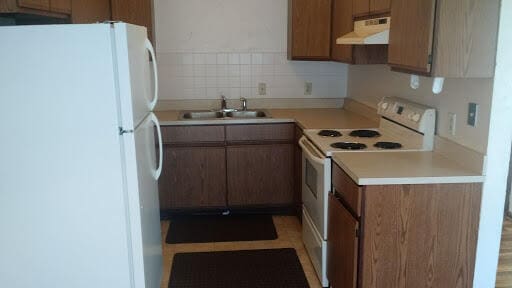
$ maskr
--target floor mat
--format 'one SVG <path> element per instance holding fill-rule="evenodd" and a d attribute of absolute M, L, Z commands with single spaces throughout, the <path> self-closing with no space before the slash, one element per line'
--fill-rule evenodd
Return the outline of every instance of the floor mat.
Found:
<path fill-rule="evenodd" d="M 279 249 L 252 250 L 232 251 L 188 253 L 178 253 L 174 257 L 168 288 L 228 288 L 232 287 L 251 288 L 308 288 L 309 286 L 295 249 L 291 248 Z"/>
<path fill-rule="evenodd" d="M 171 219 L 169 229 L 166 238 L 166 243 L 172 244 L 183 243 L 202 243 L 217 242 L 240 241 L 272 240 L 277 239 L 277 233 L 271 215 L 201 215 L 199 216 L 182 216 Z"/>

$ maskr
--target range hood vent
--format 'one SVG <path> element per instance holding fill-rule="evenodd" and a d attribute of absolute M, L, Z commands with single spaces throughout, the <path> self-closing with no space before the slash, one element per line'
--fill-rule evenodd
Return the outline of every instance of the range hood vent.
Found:
<path fill-rule="evenodd" d="M 391 18 L 389 17 L 382 17 L 378 18 L 356 21 L 354 23 L 354 31 L 347 34 L 337 39 L 336 44 L 355 45 L 385 44 L 388 44 L 389 40 L 389 33 Z"/>

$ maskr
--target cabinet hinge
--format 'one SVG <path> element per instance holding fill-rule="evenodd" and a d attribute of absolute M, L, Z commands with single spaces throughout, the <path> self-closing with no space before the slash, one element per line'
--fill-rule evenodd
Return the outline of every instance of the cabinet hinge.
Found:
<path fill-rule="evenodd" d="M 432 54 L 429 54 L 428 57 L 428 64 L 432 64 L 433 59 Z"/>

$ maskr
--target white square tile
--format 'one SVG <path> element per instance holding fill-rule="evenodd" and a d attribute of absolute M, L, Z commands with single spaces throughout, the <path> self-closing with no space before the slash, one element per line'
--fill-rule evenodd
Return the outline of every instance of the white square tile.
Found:
<path fill-rule="evenodd" d="M 289 62 L 287 58 L 287 54 L 285 53 L 275 53 L 274 56 L 274 64 L 279 65 L 283 65 L 288 63 Z"/>
<path fill-rule="evenodd" d="M 209 65 L 216 65 L 217 63 L 217 55 L 214 53 L 210 53 L 206 54 L 206 64 Z"/>
<path fill-rule="evenodd" d="M 194 78 L 194 88 L 204 88 L 208 87 L 206 85 L 206 78 L 202 77 L 198 77 Z"/>
<path fill-rule="evenodd" d="M 251 81 L 251 77 L 249 76 L 242 76 L 240 79 L 240 87 L 244 88 L 244 87 L 248 88 L 253 86 L 250 85 L 252 84 Z"/>
<path fill-rule="evenodd" d="M 261 53 L 254 53 L 250 56 L 252 56 L 252 64 L 255 65 L 262 65 L 263 63 L 263 54 Z"/>
<path fill-rule="evenodd" d="M 263 64 L 266 65 L 270 65 L 274 64 L 274 58 L 272 53 L 267 53 L 263 54 Z"/>
<path fill-rule="evenodd" d="M 217 87 L 229 87 L 229 78 L 227 77 L 218 77 L 217 80 Z"/>
<path fill-rule="evenodd" d="M 194 64 L 194 55 L 190 53 L 183 53 L 181 56 L 181 64 L 184 65 L 190 65 Z"/>
<path fill-rule="evenodd" d="M 245 65 L 247 65 L 251 64 L 251 54 L 247 53 L 241 53 L 240 56 L 240 64 Z"/>
<path fill-rule="evenodd" d="M 180 78 L 177 78 L 177 80 L 181 82 L 184 88 L 194 88 L 194 78 L 192 77 L 184 77 Z"/>
<path fill-rule="evenodd" d="M 272 65 L 262 65 L 261 68 L 262 68 L 261 73 L 263 75 L 274 75 L 274 66 Z"/>
<path fill-rule="evenodd" d="M 233 77 L 238 76 L 239 78 L 240 74 L 240 65 L 229 65 L 228 70 L 229 68 L 228 75 L 228 76 Z"/>
<path fill-rule="evenodd" d="M 197 99 L 205 99 L 207 94 L 207 92 L 206 88 L 194 88 L 194 97 Z"/>
<path fill-rule="evenodd" d="M 201 53 L 198 53 L 194 54 L 194 64 L 197 65 L 202 65 L 206 64 L 206 55 Z"/>
<path fill-rule="evenodd" d="M 218 55 L 217 53 L 217 64 L 224 65 L 228 64 L 228 54 L 223 53 L 219 53 Z"/>
<path fill-rule="evenodd" d="M 262 65 L 251 65 L 251 75 L 261 75 L 262 73 Z"/>
<path fill-rule="evenodd" d="M 230 98 L 231 96 L 230 92 L 230 88 L 228 87 L 221 87 L 217 88 L 217 93 L 220 97 L 221 95 L 227 97 L 225 98 Z"/>
<path fill-rule="evenodd" d="M 209 77 L 216 77 L 217 75 L 217 65 L 206 65 L 206 76 Z"/>
<path fill-rule="evenodd" d="M 217 88 L 207 88 L 207 93 L 206 97 L 209 99 L 214 99 L 219 98 L 219 97 L 218 93 Z"/>
<path fill-rule="evenodd" d="M 251 75 L 251 66 L 249 65 L 241 65 L 240 68 L 240 75 L 243 76 L 247 76 Z"/>
<path fill-rule="evenodd" d="M 252 91 L 254 90 L 250 88 L 244 88 L 242 87 L 240 92 L 240 96 L 243 97 L 248 98 L 253 97 Z M 248 103 L 248 107 L 249 105 L 251 103 Z"/>
<path fill-rule="evenodd" d="M 206 82 L 207 87 L 212 87 L 210 88 L 217 87 L 217 78 L 215 77 L 208 77 L 206 78 L 207 84 Z"/>
<path fill-rule="evenodd" d="M 226 65 L 217 65 L 217 76 L 220 77 L 227 77 L 229 75 L 228 68 L 230 66 Z"/>
<path fill-rule="evenodd" d="M 237 88 L 241 87 L 241 78 L 239 77 L 230 77 L 229 80 L 229 87 L 233 88 Z"/>
<path fill-rule="evenodd" d="M 241 90 L 239 87 L 237 88 L 230 88 L 230 98 L 232 99 L 236 99 L 240 98 Z"/>
<path fill-rule="evenodd" d="M 206 75 L 206 66 L 204 65 L 194 65 L 194 77 L 205 77 Z"/>
<path fill-rule="evenodd" d="M 237 53 L 233 53 L 229 54 L 228 64 L 233 65 L 239 65 L 240 63 L 240 55 Z"/>
<path fill-rule="evenodd" d="M 182 68 L 182 76 L 187 77 L 193 77 L 194 75 L 194 66 L 192 65 L 183 65 Z"/>

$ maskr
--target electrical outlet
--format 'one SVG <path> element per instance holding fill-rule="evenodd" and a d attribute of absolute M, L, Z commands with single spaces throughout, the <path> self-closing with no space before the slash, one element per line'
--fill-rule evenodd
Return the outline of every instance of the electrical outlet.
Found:
<path fill-rule="evenodd" d="M 454 113 L 448 113 L 449 119 L 449 133 L 453 136 L 455 136 L 456 132 L 456 114 Z"/>
<path fill-rule="evenodd" d="M 304 91 L 304 95 L 312 95 L 312 82 L 305 82 Z"/>
<path fill-rule="evenodd" d="M 261 95 L 266 95 L 267 93 L 266 89 L 267 91 L 266 83 L 259 83 L 258 86 L 258 94 Z"/>
<path fill-rule="evenodd" d="M 475 103 L 469 103 L 468 112 L 467 124 L 473 127 L 476 127 L 477 123 L 477 119 L 479 107 L 479 105 Z"/>

